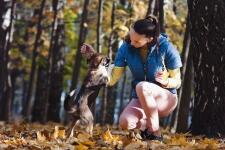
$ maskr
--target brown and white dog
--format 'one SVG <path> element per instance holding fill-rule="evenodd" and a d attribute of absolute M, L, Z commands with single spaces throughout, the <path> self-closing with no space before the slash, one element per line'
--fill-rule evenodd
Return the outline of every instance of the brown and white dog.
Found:
<path fill-rule="evenodd" d="M 81 49 L 81 52 L 82 56 L 86 57 L 89 64 L 89 67 L 88 72 L 79 91 L 73 90 L 70 94 L 66 96 L 64 103 L 64 108 L 66 112 L 72 116 L 72 121 L 67 131 L 66 130 L 67 137 L 69 137 L 73 136 L 73 131 L 76 126 L 80 126 L 84 127 L 86 132 L 90 134 L 92 134 L 94 120 L 93 115 L 90 109 L 95 103 L 95 101 L 101 87 L 106 86 L 106 85 L 109 80 L 109 78 L 107 70 L 108 66 L 109 66 L 110 60 L 109 58 L 99 53 L 96 53 L 95 51 L 90 45 L 84 44 Z"/>

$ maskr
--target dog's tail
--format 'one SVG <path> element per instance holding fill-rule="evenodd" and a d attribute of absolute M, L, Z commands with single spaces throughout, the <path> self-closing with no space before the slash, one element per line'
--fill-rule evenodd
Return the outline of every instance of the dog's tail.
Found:
<path fill-rule="evenodd" d="M 64 101 L 64 110 L 68 113 L 73 113 L 77 111 L 77 108 L 75 104 L 74 105 L 74 101 L 77 95 L 77 93 L 76 89 L 72 91 L 68 94 L 67 93 Z"/>

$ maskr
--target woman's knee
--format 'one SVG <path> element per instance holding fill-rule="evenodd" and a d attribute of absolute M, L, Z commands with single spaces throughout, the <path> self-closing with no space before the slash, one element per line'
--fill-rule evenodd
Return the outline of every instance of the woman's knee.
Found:
<path fill-rule="evenodd" d="M 136 92 L 138 95 L 141 94 L 145 96 L 150 95 L 152 95 L 152 91 L 155 85 L 154 83 L 151 83 L 144 81 L 140 82 L 136 85 Z"/>
<path fill-rule="evenodd" d="M 171 96 L 168 100 L 168 104 L 167 108 L 166 108 L 163 110 L 159 110 L 159 113 L 161 117 L 165 117 L 172 113 L 175 109 L 178 103 L 178 99 L 177 96 L 173 96 L 175 95 Z"/>
<path fill-rule="evenodd" d="M 131 118 L 130 117 L 122 116 L 121 116 L 119 120 L 119 126 L 123 129 L 129 129 L 127 130 L 132 129 L 136 128 L 137 122 Z"/>

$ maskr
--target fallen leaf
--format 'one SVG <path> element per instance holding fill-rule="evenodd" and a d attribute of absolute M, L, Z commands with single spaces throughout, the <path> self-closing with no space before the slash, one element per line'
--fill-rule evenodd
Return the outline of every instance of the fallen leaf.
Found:
<path fill-rule="evenodd" d="M 108 130 L 104 133 L 103 134 L 102 136 L 104 141 L 107 143 L 115 145 L 119 143 L 121 143 L 120 138 L 119 136 L 113 135 L 111 133 L 109 129 L 106 129 Z"/>
<path fill-rule="evenodd" d="M 127 145 L 124 149 L 125 150 L 133 150 L 138 149 L 136 150 L 141 149 L 142 149 L 144 145 L 143 144 L 143 143 L 136 141 L 138 142 L 131 143 Z"/>
<path fill-rule="evenodd" d="M 87 150 L 88 148 L 88 147 L 80 143 L 78 143 L 80 144 L 75 146 L 75 150 Z"/>
<path fill-rule="evenodd" d="M 89 141 L 89 138 L 92 136 L 86 133 L 79 133 L 77 137 L 80 141 L 84 142 L 85 141 Z"/>
<path fill-rule="evenodd" d="M 46 139 L 47 138 L 43 135 L 42 134 L 40 131 L 37 131 L 37 140 L 41 141 L 45 141 Z"/>
<path fill-rule="evenodd" d="M 83 144 L 84 145 L 91 146 L 89 147 L 94 147 L 96 142 L 94 142 L 89 139 L 89 138 L 92 136 L 86 133 L 80 133 L 80 135 L 79 133 L 77 137 L 79 141 L 79 142 Z"/>
<path fill-rule="evenodd" d="M 56 138 L 60 138 L 65 139 L 66 135 L 65 137 L 65 129 L 63 128 L 58 127 L 60 126 L 55 126 L 54 133 L 53 132 L 53 136 L 56 140 Z"/>

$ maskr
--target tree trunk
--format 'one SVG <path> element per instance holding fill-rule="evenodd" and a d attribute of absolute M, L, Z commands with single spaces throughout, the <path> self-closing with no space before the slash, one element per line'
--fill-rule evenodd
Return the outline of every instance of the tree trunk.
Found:
<path fill-rule="evenodd" d="M 50 77 L 50 84 L 49 99 L 48 116 L 48 120 L 54 121 L 56 122 L 60 122 L 59 111 L 60 113 L 61 101 L 61 95 L 63 88 L 63 77 L 64 59 L 64 24 L 62 21 L 58 26 L 56 32 L 55 40 L 53 48 L 52 63 L 53 64 L 52 67 Z"/>
<path fill-rule="evenodd" d="M 176 16 L 177 12 L 176 0 L 173 0 L 173 11 Z"/>
<path fill-rule="evenodd" d="M 62 87 L 58 87 L 57 84 L 60 85 L 61 79 L 63 77 L 58 76 L 58 71 L 60 70 L 61 72 L 61 65 L 60 61 L 58 64 L 57 59 L 63 54 L 59 53 L 58 53 L 61 48 L 62 45 L 59 45 L 62 43 L 57 43 L 61 41 L 61 39 L 60 35 L 62 34 L 62 30 L 58 30 L 60 29 L 58 23 L 59 19 L 57 18 L 58 12 L 60 9 L 58 8 L 59 4 L 59 1 L 57 0 L 53 0 L 52 2 L 52 6 L 54 14 L 53 17 L 52 28 L 50 44 L 48 56 L 47 61 L 48 62 L 47 67 L 47 83 L 48 81 L 47 88 L 48 90 L 46 99 L 45 110 L 45 116 L 47 116 L 47 119 L 51 121 L 60 122 L 59 114 L 60 104 L 60 100 L 61 90 L 58 90 Z M 54 82 L 51 80 L 55 79 L 55 81 Z M 59 80 L 56 78 L 59 77 Z M 60 93 L 55 93 L 55 92 L 59 92 Z M 52 88 L 56 87 L 55 88 L 55 89 Z"/>
<path fill-rule="evenodd" d="M 28 52 L 29 51 L 28 49 L 29 47 L 28 43 L 30 39 L 31 37 L 32 39 L 32 35 L 29 33 L 29 29 L 33 28 L 36 24 L 34 20 L 32 19 L 28 21 L 25 31 L 25 33 L 23 37 L 24 42 L 20 45 L 19 46 L 20 52 L 24 54 L 23 55 L 27 57 L 28 58 L 32 57 L 31 56 Z M 28 90 L 29 80 L 28 82 L 25 78 L 26 74 L 26 71 L 23 71 L 22 73 L 23 83 L 22 88 L 23 88 L 22 92 L 23 90 L 22 101 L 22 113 L 25 117 L 25 113 L 27 105 L 27 101 L 26 101 Z M 33 10 L 33 16 L 32 16 L 33 18 L 38 17 L 39 10 L 37 8 Z"/>
<path fill-rule="evenodd" d="M 153 14 L 154 16 L 158 16 L 159 10 L 159 1 L 161 0 L 155 0 L 155 4 Z"/>
<path fill-rule="evenodd" d="M 3 102 L 6 101 L 4 96 L 5 82 L 7 79 L 7 74 L 6 76 L 7 69 L 6 64 L 7 64 L 5 56 L 7 48 L 7 40 L 8 42 L 7 36 L 9 29 L 8 30 L 9 26 L 8 24 L 7 26 L 2 24 L 7 21 L 9 21 L 5 19 L 7 18 L 3 18 L 6 14 L 9 10 L 10 12 L 9 2 L 7 3 L 3 1 L 5 0 L 0 0 L 0 4 L 1 8 L 0 11 L 0 16 L 3 16 L 1 17 L 0 18 L 0 52 L 0 66 L 3 66 L 1 67 L 0 68 L 0 119 L 2 120 L 4 119 L 3 114 L 3 108 L 4 110 Z"/>
<path fill-rule="evenodd" d="M 96 31 L 97 35 L 96 33 L 97 37 L 96 35 L 97 41 L 97 46 L 96 44 L 97 49 L 96 47 L 97 52 L 100 52 L 101 54 L 102 50 L 102 41 L 101 37 L 102 31 L 102 22 L 103 10 L 103 6 L 104 0 L 99 0 L 98 3 L 99 1 L 98 12 L 97 29 Z M 96 118 L 95 121 L 99 120 L 100 119 L 95 117 L 97 117 L 96 110 L 96 103 L 94 106 L 93 104 L 92 111 L 94 115 L 94 118 Z"/>
<path fill-rule="evenodd" d="M 152 13 L 152 4 L 153 0 L 149 0 L 148 3 L 148 7 L 146 15 L 146 17 Z"/>
<path fill-rule="evenodd" d="M 175 126 L 176 124 L 175 128 L 177 131 L 178 132 L 186 132 L 188 128 L 189 107 L 190 106 L 191 94 L 191 93 L 193 89 L 193 67 L 192 58 L 193 54 L 190 48 L 191 36 L 190 38 L 189 15 L 187 18 L 187 22 L 184 40 L 184 45 L 182 57 L 183 62 L 182 73 L 182 77 L 183 77 L 182 81 L 182 85 L 180 89 L 178 95 L 179 95 L 178 99 L 179 98 L 177 110 L 178 114 L 175 116 L 179 117 L 176 119 Z"/>
<path fill-rule="evenodd" d="M 189 96 L 189 92 L 191 89 L 191 84 L 190 80 L 187 81 L 184 79 L 188 78 L 192 79 L 188 76 L 191 74 L 191 63 L 188 61 L 192 61 L 192 57 L 190 51 L 190 39 L 191 41 L 190 32 L 190 25 L 189 16 L 187 16 L 186 23 L 186 28 L 184 37 L 182 54 L 181 58 L 183 63 L 183 67 L 181 69 L 182 84 L 178 92 L 178 103 L 176 108 L 173 114 L 174 115 L 172 119 L 172 125 L 174 130 L 177 130 L 177 124 L 179 123 L 179 131 L 181 132 L 182 129 L 180 128 L 186 128 L 184 127 L 188 120 L 184 121 L 186 118 L 187 120 L 188 114 L 191 92 Z M 184 122 L 179 122 L 178 123 L 178 119 L 183 119 Z M 183 97 L 186 96 L 188 97 Z M 184 129 L 185 130 L 188 128 Z M 183 106 L 180 106 L 181 105 Z"/>
<path fill-rule="evenodd" d="M 109 42 L 108 48 L 109 46 L 108 51 L 108 56 L 112 61 L 113 56 L 113 52 L 112 48 L 114 35 L 113 29 L 115 21 L 115 1 L 113 1 L 112 4 L 111 22 L 111 27 L 112 33 L 111 31 L 109 39 L 108 44 Z M 107 116 L 107 109 L 108 103 L 107 99 L 108 101 L 107 97 L 109 89 L 109 88 L 104 87 L 103 91 L 102 102 L 101 106 L 102 110 L 101 108 L 102 112 L 102 117 L 101 124 L 105 124 Z"/>
<path fill-rule="evenodd" d="M 122 6 L 126 5 L 127 1 L 128 0 L 120 0 L 120 4 L 124 5 Z"/>
<path fill-rule="evenodd" d="M 112 61 L 113 56 L 113 52 L 112 47 L 113 43 L 114 35 L 115 34 L 113 30 L 115 22 L 115 15 L 116 3 L 114 0 L 112 4 L 111 21 L 111 31 L 108 43 L 109 43 L 108 47 L 109 46 L 108 52 L 108 56 Z"/>
<path fill-rule="evenodd" d="M 191 30 L 190 28 L 191 38 L 191 42 L 193 46 L 191 49 L 196 53 L 193 55 L 194 73 L 194 80 L 195 84 L 194 91 L 194 104 L 192 120 L 191 129 L 193 134 L 204 134 L 210 137 L 217 136 L 225 136 L 225 100 L 225 91 L 224 93 L 225 85 L 225 58 L 224 60 L 225 52 L 225 28 L 224 24 L 225 20 L 225 0 L 214 0 L 216 1 L 206 0 L 203 1 L 199 0 L 189 0 L 188 3 L 190 18 Z"/>
<path fill-rule="evenodd" d="M 71 92 L 77 85 L 79 77 L 81 62 L 81 56 L 80 49 L 82 45 L 85 41 L 86 36 L 87 32 L 87 22 L 88 10 L 89 0 L 85 0 L 84 3 L 83 10 L 80 26 L 79 38 L 78 42 L 76 55 L 75 60 L 74 66 L 73 68 L 72 83 L 70 88 Z"/>
<path fill-rule="evenodd" d="M 23 77 L 23 82 L 22 89 L 23 87 L 22 92 L 23 90 L 22 95 L 22 109 L 21 114 L 23 110 L 24 107 L 25 109 L 26 103 L 25 105 L 25 100 L 27 96 L 26 93 L 27 95 L 27 89 L 28 91 L 27 87 L 28 89 L 28 83 L 25 78 L 25 74 L 24 72 L 22 79 Z"/>
<path fill-rule="evenodd" d="M 11 109 L 13 115 L 13 112 L 17 112 L 19 111 L 14 111 L 14 107 L 13 105 L 15 96 L 15 91 L 21 87 L 17 87 L 16 81 L 20 74 L 21 73 L 18 69 L 14 68 L 15 69 L 12 69 L 10 73 L 11 73 L 11 107 L 10 105 Z M 15 109 L 19 109 L 17 107 L 19 107 L 18 105 Z"/>
<path fill-rule="evenodd" d="M 185 89 L 181 94 L 179 98 L 180 100 L 180 107 L 178 115 L 177 126 L 176 130 L 178 133 L 183 132 L 181 133 L 186 133 L 188 129 L 188 123 L 190 108 L 191 94 L 193 90 L 193 73 L 194 73 L 192 60 L 192 56 L 188 56 L 187 64 L 186 69 L 190 71 L 186 71 L 186 73 L 183 79 L 183 89 Z M 191 54 L 192 53 L 188 54 L 191 55 Z"/>
<path fill-rule="evenodd" d="M 101 39 L 102 29 L 102 24 L 101 26 L 102 22 L 103 12 L 103 8 L 104 0 L 99 0 L 98 14 L 97 29 L 97 52 L 100 52 L 101 54 L 102 50 L 102 43 Z"/>
<path fill-rule="evenodd" d="M 113 110 L 115 110 L 117 95 L 117 84 L 116 84 L 112 87 L 107 87 L 108 91 L 107 89 L 107 107 L 106 111 L 107 109 L 106 118 L 107 118 L 106 123 L 113 124 L 114 122 L 114 117 L 115 111 Z M 118 48 L 118 42 L 117 40 L 113 40 L 115 41 L 111 44 L 113 45 L 109 47 L 113 48 L 109 51 L 113 51 L 111 52 L 112 54 L 112 58 L 109 59 L 114 60 L 116 52 L 115 50 L 119 49 Z"/>
<path fill-rule="evenodd" d="M 32 111 L 32 121 L 34 122 L 39 121 L 37 122 L 45 123 L 47 119 L 46 112 L 46 104 L 47 90 L 48 92 L 47 86 L 47 82 L 42 82 L 46 80 L 47 74 L 47 68 L 45 64 L 39 64 L 38 69 L 37 80 L 35 80 L 32 82 L 36 81 L 36 91 L 35 96 L 34 103 Z M 45 58 L 41 57 L 39 58 L 44 60 L 42 61 L 45 61 Z"/>
<path fill-rule="evenodd" d="M 106 111 L 107 109 L 106 118 L 107 118 L 105 122 L 105 123 L 112 124 L 114 123 L 114 118 L 115 110 L 114 112 L 116 104 L 117 92 L 115 87 L 118 85 L 116 85 L 112 87 L 108 87 L 107 100 L 107 107 Z"/>
<path fill-rule="evenodd" d="M 160 32 L 164 33 L 165 32 L 164 21 L 164 0 L 159 0 L 159 20 Z"/>
<path fill-rule="evenodd" d="M 103 115 L 99 116 L 102 118 L 100 120 L 99 118 L 101 125 L 104 125 L 106 121 L 107 109 L 107 95 L 108 91 L 107 93 L 108 90 L 105 86 L 103 89 L 102 101 L 101 105 L 101 109 L 102 113 L 101 114 Z"/>
<path fill-rule="evenodd" d="M 0 12 L 1 17 L 0 22 L 1 27 L 0 28 L 0 67 L 1 65 L 0 74 L 0 120 L 3 120 L 10 121 L 11 117 L 11 111 L 12 95 L 11 78 L 8 66 L 9 58 L 9 51 L 13 33 L 13 20 L 15 5 L 15 0 L 9 1 L 4 1 L 0 0 L 1 8 L 2 8 Z"/>
<path fill-rule="evenodd" d="M 25 102 L 26 106 L 23 111 L 25 118 L 29 120 L 31 111 L 31 100 L 33 92 L 34 84 L 34 79 L 36 71 L 36 61 L 38 53 L 37 51 L 40 43 L 40 39 L 42 32 L 42 27 L 41 23 L 43 18 L 43 14 L 45 3 L 46 0 L 42 0 L 40 7 L 38 20 L 37 27 L 37 33 L 35 39 L 34 47 L 32 57 L 32 63 L 31 70 L 29 78 L 28 88 L 26 100 Z"/>
<path fill-rule="evenodd" d="M 164 7 L 163 9 L 164 5 L 164 0 L 155 0 L 155 5 L 153 15 L 157 17 L 159 21 L 159 31 L 161 32 L 165 32 L 164 21 Z"/>

